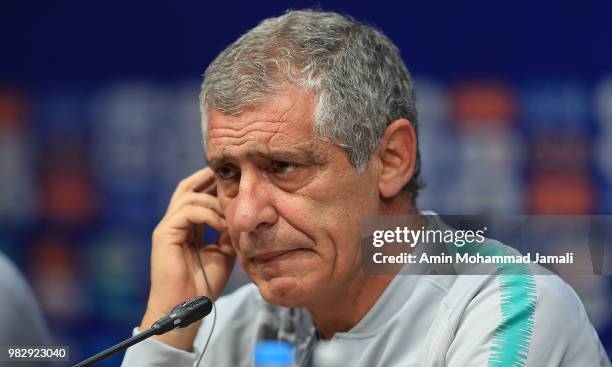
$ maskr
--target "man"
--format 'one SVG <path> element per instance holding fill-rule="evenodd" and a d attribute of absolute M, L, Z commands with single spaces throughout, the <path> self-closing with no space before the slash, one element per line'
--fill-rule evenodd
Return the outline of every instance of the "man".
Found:
<path fill-rule="evenodd" d="M 222 293 L 236 256 L 253 283 L 217 301 L 218 319 L 201 365 L 210 366 L 251 366 L 254 346 L 259 339 L 283 339 L 296 345 L 296 365 L 310 366 L 314 347 L 324 341 L 349 366 L 600 366 L 608 363 L 597 336 L 572 290 L 556 277 L 525 278 L 531 282 L 504 283 L 503 290 L 522 300 L 509 315 L 502 308 L 502 285 L 496 276 L 415 276 L 387 275 L 367 276 L 361 267 L 360 224 L 365 216 L 376 214 L 420 214 L 414 203 L 420 186 L 415 101 L 411 79 L 395 46 L 381 32 L 336 13 L 294 11 L 277 18 L 268 19 L 230 45 L 206 70 L 201 98 L 203 132 L 209 166 L 179 183 L 165 215 L 153 233 L 150 299 L 140 329 L 146 329 L 178 303 L 202 294 L 214 298 Z M 129 349 L 123 366 L 193 366 L 206 341 L 213 323 L 208 318 L 202 324 L 170 332 Z M 193 244 L 197 227 L 205 223 L 222 232 L 219 243 L 198 248 L 207 280 L 203 276 Z"/>

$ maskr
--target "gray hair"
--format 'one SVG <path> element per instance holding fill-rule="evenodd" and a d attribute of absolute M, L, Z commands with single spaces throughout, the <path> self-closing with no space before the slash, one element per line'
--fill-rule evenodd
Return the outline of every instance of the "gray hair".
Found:
<path fill-rule="evenodd" d="M 417 116 L 414 90 L 410 74 L 402 60 L 398 49 L 383 33 L 374 28 L 337 13 L 304 10 L 288 12 L 280 17 L 266 19 L 225 49 L 206 69 L 200 99 L 204 144 L 207 138 L 207 117 L 210 107 L 232 116 L 241 113 L 245 108 L 255 106 L 290 85 L 312 91 L 315 96 L 314 128 L 319 138 L 331 141 L 345 150 L 352 165 L 361 173 L 365 170 L 371 155 L 378 145 L 388 124 L 398 119 L 405 118 L 417 129 Z M 413 177 L 402 190 L 411 193 L 413 204 L 422 185 L 419 180 L 420 166 L 420 155 L 417 148 L 416 166 Z"/>

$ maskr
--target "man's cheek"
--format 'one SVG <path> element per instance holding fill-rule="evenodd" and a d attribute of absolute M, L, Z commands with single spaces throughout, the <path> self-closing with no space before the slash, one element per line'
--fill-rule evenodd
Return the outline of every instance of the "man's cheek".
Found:
<path fill-rule="evenodd" d="M 242 243 L 241 245 L 241 234 L 238 232 L 229 230 L 228 233 L 231 243 L 232 247 L 237 255 L 240 262 L 243 262 L 243 258 L 248 259 L 242 255 L 244 254 Z"/>

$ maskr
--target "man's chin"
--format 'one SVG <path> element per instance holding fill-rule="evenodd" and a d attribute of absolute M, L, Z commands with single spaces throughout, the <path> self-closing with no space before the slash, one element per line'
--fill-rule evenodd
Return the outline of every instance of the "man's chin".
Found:
<path fill-rule="evenodd" d="M 309 289 L 310 287 L 305 286 L 303 280 L 293 277 L 276 277 L 270 280 L 257 282 L 257 285 L 262 296 L 266 302 L 278 306 L 291 308 L 302 307 L 311 302 L 316 296 L 316 287 Z"/>

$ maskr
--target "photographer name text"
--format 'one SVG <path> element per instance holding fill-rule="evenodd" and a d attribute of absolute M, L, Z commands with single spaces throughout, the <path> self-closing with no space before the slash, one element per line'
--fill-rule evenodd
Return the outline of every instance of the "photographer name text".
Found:
<path fill-rule="evenodd" d="M 453 255 L 443 253 L 434 255 L 425 253 L 418 255 L 407 253 L 402 253 L 398 255 L 385 255 L 379 252 L 374 254 L 372 259 L 374 263 L 379 264 L 455 264 L 507 264 L 512 263 L 527 264 L 531 263 L 536 264 L 572 264 L 574 261 L 574 252 L 568 252 L 562 255 L 544 255 L 538 252 L 534 253 L 527 253 L 524 255 L 485 255 L 477 253 L 456 253 Z"/>

